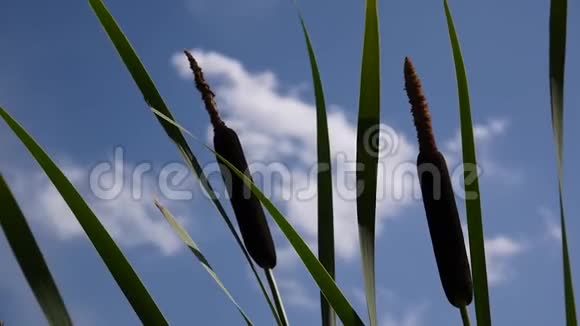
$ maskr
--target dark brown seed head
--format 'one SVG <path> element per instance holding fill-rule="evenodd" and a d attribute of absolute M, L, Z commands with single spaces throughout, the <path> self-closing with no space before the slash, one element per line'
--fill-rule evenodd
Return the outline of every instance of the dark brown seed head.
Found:
<path fill-rule="evenodd" d="M 276 263 L 276 254 L 274 244 L 262 206 L 257 198 L 240 178 L 226 165 L 218 158 L 220 168 L 224 182 L 230 196 L 231 203 L 246 247 L 254 260 L 260 267 L 267 269 L 271 269 L 275 267 Z M 244 154 L 237 134 L 231 129 L 223 125 L 214 129 L 214 147 L 217 153 L 223 157 L 252 180 Z"/>
<path fill-rule="evenodd" d="M 276 265 L 276 256 L 275 247 L 262 206 L 257 197 L 252 193 L 250 189 L 220 158 L 216 157 L 219 163 L 220 169 L 240 230 L 244 244 L 253 260 L 261 267 L 265 269 L 273 269 Z M 217 153 L 252 180 L 246 159 L 239 139 L 235 131 L 225 125 L 219 116 L 214 94 L 205 80 L 201 69 L 194 58 L 188 51 L 184 51 L 188 59 L 195 78 L 196 87 L 200 91 L 212 124 L 214 128 L 214 148 Z"/>
<path fill-rule="evenodd" d="M 443 288 L 447 298 L 451 304 L 457 307 L 467 306 L 471 303 L 473 296 L 471 273 L 465 246 L 464 239 L 451 181 L 444 156 L 438 151 L 435 141 L 429 108 L 421 87 L 421 83 L 409 58 L 405 58 L 405 84 L 418 136 L 420 150 L 417 160 L 417 168 L 428 225 L 438 269 Z"/>
<path fill-rule="evenodd" d="M 433 248 L 442 285 L 447 298 L 451 304 L 457 307 L 466 306 L 472 302 L 472 282 L 469 263 L 467 257 L 463 234 L 450 178 L 445 159 L 440 152 L 420 152 L 417 161 L 418 172 L 426 215 Z"/>

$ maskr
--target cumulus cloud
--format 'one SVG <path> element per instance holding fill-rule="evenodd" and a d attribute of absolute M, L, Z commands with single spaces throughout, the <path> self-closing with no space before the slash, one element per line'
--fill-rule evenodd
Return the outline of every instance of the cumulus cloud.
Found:
<path fill-rule="evenodd" d="M 380 323 L 381 326 L 418 326 L 423 325 L 423 315 L 425 310 L 425 306 L 420 306 L 416 307 L 413 307 L 406 310 L 399 314 L 395 314 L 387 312 L 381 320 Z"/>
<path fill-rule="evenodd" d="M 558 224 L 559 220 L 555 212 L 551 209 L 545 206 L 541 206 L 537 208 L 537 213 L 544 219 L 545 227 L 545 238 L 559 243 L 561 242 L 562 238 L 561 226 Z"/>
<path fill-rule="evenodd" d="M 89 180 L 89 170 L 79 165 L 69 163 L 60 167 L 68 178 L 80 191 L 84 198 L 111 235 L 121 245 L 130 247 L 147 246 L 156 247 L 163 255 L 170 255 L 176 253 L 182 246 L 181 242 L 154 206 L 152 200 L 157 194 L 152 180 L 145 180 L 137 193 L 131 185 L 120 188 L 118 193 L 112 198 L 103 199 L 96 196 L 90 191 Z M 27 216 L 35 223 L 43 224 L 45 233 L 52 235 L 61 240 L 72 240 L 85 237 L 84 232 L 60 194 L 45 175 L 39 171 L 12 170 L 10 176 L 15 194 Z M 131 170 L 127 165 L 126 170 Z"/>
<path fill-rule="evenodd" d="M 518 255 L 522 254 L 526 248 L 523 242 L 504 236 L 497 236 L 485 240 L 488 278 L 489 285 L 497 285 L 509 279 L 514 276 L 515 271 L 511 260 Z"/>
<path fill-rule="evenodd" d="M 315 243 L 317 233 L 316 166 L 316 109 L 314 105 L 303 100 L 295 93 L 281 89 L 277 76 L 271 71 L 251 72 L 240 61 L 217 52 L 192 49 L 192 53 L 203 69 L 215 92 L 222 117 L 228 125 L 236 130 L 243 144 L 256 183 L 263 188 L 271 189 L 272 198 L 277 199 L 292 223 L 309 243 Z M 356 220 L 356 185 L 355 180 L 356 162 L 356 124 L 348 119 L 343 110 L 335 106 L 329 106 L 328 121 L 333 165 L 335 232 L 337 256 L 347 259 L 354 257 L 358 250 L 358 234 Z M 377 204 L 377 236 L 381 231 L 382 225 L 388 219 L 399 215 L 402 209 L 420 200 L 420 191 L 417 180 L 415 163 L 417 150 L 414 141 L 385 124 L 381 124 Z M 508 125 L 507 120 L 493 119 L 489 123 L 475 126 L 475 134 L 482 147 L 504 133 Z M 176 53 L 170 60 L 182 78 L 193 79 L 188 64 L 182 53 Z M 460 150 L 459 133 L 454 139 L 444 143 L 448 152 L 457 157 Z M 486 170 L 500 171 L 487 154 L 479 158 L 485 162 Z M 282 261 L 287 262 L 296 257 L 287 249 Z M 212 132 L 209 127 L 206 134 L 211 143 Z M 452 163 L 457 164 L 461 161 L 451 158 Z M 277 175 L 281 180 L 274 180 Z"/>
<path fill-rule="evenodd" d="M 291 245 L 287 243 L 287 240 L 284 240 L 281 246 L 280 241 L 277 241 L 277 266 L 285 270 L 290 270 L 294 267 L 297 267 L 297 263 L 300 259 L 295 250 Z M 316 253 L 318 249 L 316 243 L 307 243 L 312 252 Z"/>
<path fill-rule="evenodd" d="M 296 307 L 308 309 L 312 309 L 317 310 L 319 305 L 318 296 L 318 292 L 309 292 L 307 288 L 299 281 L 295 279 L 286 278 L 282 278 L 278 283 L 283 298 L 285 303 Z"/>
<path fill-rule="evenodd" d="M 516 272 L 513 261 L 516 257 L 524 253 L 529 247 L 523 240 L 519 240 L 502 234 L 484 238 L 488 281 L 490 286 L 496 286 L 501 284 L 515 276 Z M 470 260 L 470 249 L 467 234 L 466 225 L 463 226 L 468 257 Z"/>
<path fill-rule="evenodd" d="M 417 303 L 416 301 L 412 304 L 408 304 L 400 295 L 389 289 L 378 285 L 377 290 L 377 298 L 379 302 L 384 302 L 387 309 L 380 307 L 378 308 L 379 316 L 379 325 L 384 326 L 419 326 L 424 324 L 423 318 L 428 308 L 428 304 L 425 302 L 421 302 Z M 353 291 L 354 299 L 361 305 L 366 305 L 366 298 L 364 290 L 360 288 L 354 288 Z"/>
<path fill-rule="evenodd" d="M 316 108 L 292 93 L 287 94 L 280 90 L 277 78 L 272 71 L 250 72 L 237 60 L 215 52 L 192 50 L 193 54 L 203 68 L 206 76 L 211 79 L 221 113 L 227 124 L 236 130 L 243 143 L 250 166 L 260 164 L 260 170 L 252 169 L 253 173 L 260 171 L 255 181 L 260 185 L 260 175 L 277 172 L 287 177 L 275 184 L 273 188 L 279 187 L 286 213 L 294 224 L 311 243 L 315 242 L 317 231 L 316 168 Z M 356 147 L 356 125 L 347 119 L 342 110 L 335 109 L 328 113 L 328 120 L 333 164 L 335 232 L 337 254 L 345 258 L 351 258 L 357 253 L 358 237 L 356 223 L 355 157 Z M 397 132 L 387 125 L 382 124 L 380 146 L 383 150 L 380 155 L 377 211 L 377 227 L 379 231 L 385 219 L 395 216 L 400 209 L 411 204 L 413 189 L 417 189 L 416 178 L 404 176 L 416 174 L 413 163 L 416 156 L 416 149 L 403 134 Z M 191 78 L 189 67 L 182 54 L 176 54 L 171 60 L 182 77 Z"/>
<path fill-rule="evenodd" d="M 504 119 L 490 119 L 487 123 L 481 124 L 475 124 L 474 129 L 474 136 L 479 146 L 479 143 L 483 143 L 482 146 L 490 142 L 495 137 L 501 135 L 505 133 L 509 124 L 508 120 Z M 458 131 L 453 138 L 445 142 L 446 149 L 452 152 L 460 152 L 462 144 L 461 141 L 461 135 L 459 131 Z"/>
<path fill-rule="evenodd" d="M 522 181 L 522 174 L 519 170 L 503 165 L 494 158 L 492 154 L 494 147 L 495 141 L 506 133 L 510 125 L 509 120 L 505 118 L 492 118 L 483 123 L 474 123 L 474 135 L 478 154 L 477 158 L 481 176 L 485 178 L 490 177 L 507 184 L 516 184 Z M 462 160 L 461 154 L 462 150 L 461 134 L 458 129 L 454 137 L 444 142 L 444 148 L 448 164 L 452 167 L 461 164 Z M 460 177 L 460 173 L 455 175 Z"/>

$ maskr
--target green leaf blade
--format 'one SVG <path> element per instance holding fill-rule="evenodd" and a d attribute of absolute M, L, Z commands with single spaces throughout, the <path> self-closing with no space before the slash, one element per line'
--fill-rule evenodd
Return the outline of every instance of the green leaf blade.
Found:
<path fill-rule="evenodd" d="M 25 277 L 49 324 L 53 326 L 66 326 L 73 325 L 71 319 L 46 262 L 30 228 L 21 210 L 8 185 L 0 173 L 0 201 L 1 205 L 0 216 L 0 224 L 5 234 L 12 251 Z"/>
<path fill-rule="evenodd" d="M 471 263 L 474 287 L 476 317 L 478 325 L 491 325 L 491 317 L 484 242 L 484 235 L 480 197 L 479 183 L 477 173 L 473 175 L 473 180 L 469 179 L 470 175 L 465 172 L 465 200 L 467 216 Z M 462 148 L 464 169 L 474 173 L 473 169 L 477 166 L 476 151 L 469 95 L 469 89 L 465 67 L 458 37 L 447 0 L 443 0 L 450 41 L 452 49 L 457 81 L 461 127 Z"/>
<path fill-rule="evenodd" d="M 306 243 L 278 209 L 259 189 L 256 185 L 233 165 L 196 137 L 189 131 L 154 108 L 150 108 L 155 114 L 182 131 L 202 145 L 209 151 L 218 157 L 220 161 L 227 165 L 250 189 L 267 210 L 296 251 L 323 294 L 345 326 L 359 326 L 364 325 L 362 321 L 352 306 L 324 267 L 310 249 Z"/>
<path fill-rule="evenodd" d="M 566 54 L 567 14 L 567 0 L 552 0 L 550 8 L 549 47 L 549 74 L 552 124 L 557 157 L 559 201 L 560 214 L 562 249 L 566 320 L 568 326 L 577 326 L 577 321 L 576 308 L 571 265 L 569 254 L 567 231 L 566 227 L 563 197 L 563 165 L 564 93 L 565 62 Z"/>
<path fill-rule="evenodd" d="M 356 176 L 357 182 L 357 214 L 360 246 L 362 259 L 366 298 L 370 322 L 372 326 L 377 325 L 376 306 L 375 265 L 375 235 L 377 175 L 379 152 L 379 143 L 374 141 L 380 139 L 380 37 L 377 0 L 366 0 L 366 7 L 364 42 L 362 60 L 359 105 L 357 131 L 357 150 L 356 154 L 357 168 Z"/>
<path fill-rule="evenodd" d="M 317 142 L 318 178 L 317 182 L 318 190 L 317 196 L 318 218 L 318 256 L 320 261 L 333 279 L 335 279 L 335 259 L 334 234 L 332 176 L 330 144 L 325 100 L 322 82 L 314 49 L 304 20 L 300 12 L 298 12 L 307 47 L 313 81 L 316 104 L 317 130 Z M 330 307 L 323 294 L 320 294 L 322 323 L 323 326 L 336 326 L 336 321 L 335 314 Z"/>
<path fill-rule="evenodd" d="M 215 282 L 234 305 L 248 326 L 254 325 L 247 315 L 231 294 L 217 275 L 203 253 L 201 251 L 198 246 L 187 232 L 174 217 L 170 211 L 155 200 L 155 204 L 156 206 L 167 221 L 196 258 L 202 266 L 213 279 Z"/>
<path fill-rule="evenodd" d="M 136 273 L 119 248 L 79 193 L 48 155 L 17 121 L 12 118 L 4 109 L 0 107 L 0 115 L 39 164 L 73 213 L 115 280 L 141 321 L 146 325 L 168 325 L 168 323 Z"/>
<path fill-rule="evenodd" d="M 105 31 L 112 42 L 118 53 L 142 94 L 148 106 L 156 108 L 164 115 L 173 119 L 172 115 L 144 66 L 126 37 L 105 5 L 99 0 L 88 0 L 91 6 Z M 275 319 L 280 322 L 273 304 L 262 281 L 259 276 L 253 263 L 237 232 L 232 223 L 225 210 L 217 198 L 213 189 L 203 171 L 197 159 L 193 153 L 179 129 L 176 129 L 165 120 L 155 116 L 168 136 L 176 145 L 185 162 L 193 173 L 198 179 L 203 188 L 207 193 L 236 242 L 243 254 L 254 275 L 264 297 Z"/>

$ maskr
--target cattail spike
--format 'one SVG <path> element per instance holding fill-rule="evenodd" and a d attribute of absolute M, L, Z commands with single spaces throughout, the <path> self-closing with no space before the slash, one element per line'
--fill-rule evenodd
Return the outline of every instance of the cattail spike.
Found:
<path fill-rule="evenodd" d="M 450 303 L 457 307 L 465 307 L 471 303 L 473 296 L 473 289 L 469 263 L 467 256 L 464 239 L 451 181 L 445 158 L 437 149 L 428 105 L 422 90 L 420 82 L 410 58 L 405 58 L 405 86 L 410 103 L 419 142 L 419 153 L 417 159 L 417 169 L 425 211 L 435 257 L 441 282 L 445 293 Z"/>
<path fill-rule="evenodd" d="M 446 162 L 442 154 L 437 150 L 436 152 L 420 152 L 417 159 L 417 166 L 423 201 L 433 248 L 441 282 L 448 301 L 453 305 L 459 307 L 470 305 L 473 295 L 471 273 L 462 230 L 451 181 Z"/>
<path fill-rule="evenodd" d="M 200 92 L 211 121 L 213 127 L 215 128 L 221 125 L 225 125 L 218 113 L 217 106 L 215 99 L 215 95 L 209 86 L 205 79 L 201 68 L 195 59 L 188 50 L 183 50 L 190 64 L 190 69 L 193 71 L 196 87 Z"/>
<path fill-rule="evenodd" d="M 273 269 L 276 265 L 277 260 L 275 247 L 261 203 L 242 179 L 238 177 L 230 167 L 223 163 L 222 159 L 216 156 L 225 186 L 229 194 L 231 203 L 246 249 L 256 264 L 265 269 Z M 219 116 L 214 94 L 205 80 L 201 69 L 191 54 L 185 49 L 185 54 L 188 59 L 195 78 L 196 87 L 200 91 L 214 129 L 214 148 L 217 154 L 226 160 L 253 182 L 239 137 L 234 130 L 226 126 Z"/>
<path fill-rule="evenodd" d="M 264 269 L 273 269 L 276 265 L 276 254 L 275 247 L 263 209 L 259 200 L 251 191 L 249 187 L 227 166 L 218 158 L 219 165 L 226 188 L 230 196 L 230 201 L 240 229 L 244 243 L 249 253 L 257 264 Z M 253 182 L 241 144 L 235 131 L 230 128 L 225 126 L 214 129 L 214 148 L 220 155 L 241 171 Z"/>
<path fill-rule="evenodd" d="M 437 150 L 431 122 L 431 116 L 428 104 L 424 95 L 419 77 L 418 76 L 410 58 L 406 57 L 405 60 L 404 70 L 405 80 L 405 87 L 411 106 L 411 110 L 417 132 L 418 141 L 421 151 L 429 151 L 433 152 Z"/>

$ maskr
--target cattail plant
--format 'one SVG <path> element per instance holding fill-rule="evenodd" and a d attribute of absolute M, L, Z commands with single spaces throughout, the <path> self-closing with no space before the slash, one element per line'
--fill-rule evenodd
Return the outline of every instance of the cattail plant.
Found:
<path fill-rule="evenodd" d="M 234 171 L 222 162 L 221 158 L 216 156 L 230 199 L 244 243 L 251 257 L 258 265 L 264 269 L 274 298 L 280 324 L 289 325 L 272 271 L 276 264 L 276 254 L 275 247 L 261 203 L 242 179 L 237 176 Z M 188 51 L 184 51 L 194 75 L 195 85 L 201 94 L 214 131 L 214 149 L 219 155 L 232 164 L 235 168 L 244 173 L 247 178 L 252 179 L 240 140 L 235 131 L 227 126 L 218 113 L 215 97 L 204 77 L 202 70 L 193 56 Z"/>
<path fill-rule="evenodd" d="M 258 199 L 245 184 L 228 166 L 222 163 L 221 158 L 217 157 L 223 179 L 229 194 L 231 202 L 245 246 L 256 264 L 265 269 L 273 269 L 276 265 L 276 254 L 274 244 L 262 206 Z M 205 80 L 203 73 L 196 60 L 188 51 L 184 51 L 190 64 L 191 69 L 194 74 L 196 87 L 200 91 L 214 131 L 214 148 L 216 152 L 252 180 L 246 159 L 239 139 L 235 131 L 227 126 L 219 115 L 214 94 Z"/>
<path fill-rule="evenodd" d="M 404 70 L 405 82 L 405 87 L 411 106 L 411 110 L 418 137 L 419 149 L 417 160 L 417 167 L 423 201 L 433 248 L 442 285 L 447 298 L 451 304 L 459 308 L 463 308 L 471 303 L 473 295 L 471 274 L 465 246 L 464 239 L 447 165 L 444 157 L 437 147 L 432 127 L 430 111 L 414 66 L 409 58 L 405 58 Z"/>

